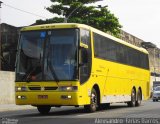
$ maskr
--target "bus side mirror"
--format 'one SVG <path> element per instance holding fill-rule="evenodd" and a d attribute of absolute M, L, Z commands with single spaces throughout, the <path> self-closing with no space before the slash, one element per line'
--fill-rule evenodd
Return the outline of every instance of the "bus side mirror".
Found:
<path fill-rule="evenodd" d="M 80 43 L 80 62 L 79 66 L 83 66 L 84 64 L 88 63 L 88 50 L 87 52 L 88 48 L 88 45 L 84 44 L 85 43 Z"/>
<path fill-rule="evenodd" d="M 80 43 L 80 48 L 84 48 L 88 49 L 88 45 L 84 44 L 85 43 Z"/>

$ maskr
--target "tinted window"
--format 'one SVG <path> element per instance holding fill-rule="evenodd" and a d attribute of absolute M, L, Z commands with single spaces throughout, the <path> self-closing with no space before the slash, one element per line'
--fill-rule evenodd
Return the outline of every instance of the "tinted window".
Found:
<path fill-rule="evenodd" d="M 116 62 L 129 65 L 138 67 L 146 69 L 149 69 L 149 64 L 148 55 L 137 50 L 124 45 L 114 41 L 108 38 L 95 33 L 93 34 L 94 40 L 94 47 L 95 57 L 101 58 L 107 60 Z"/>
<path fill-rule="evenodd" d="M 71 80 L 75 80 L 78 78 L 77 69 L 78 62 L 77 61 L 78 38 L 79 31 L 76 29 L 53 29 L 55 30 L 47 31 L 30 31 L 22 32 L 21 35 L 17 57 L 17 61 L 16 66 L 17 64 L 16 73 L 16 81 L 42 81 Z"/>
<path fill-rule="evenodd" d="M 83 63 L 82 67 L 81 65 L 80 68 L 80 83 L 82 84 L 84 83 L 89 79 L 91 71 L 92 61 L 91 46 L 90 37 L 90 33 L 89 31 L 84 29 L 80 29 L 80 32 L 81 42 L 87 45 L 88 47 L 89 48 L 84 48 L 86 52 L 84 56 L 80 60 L 84 59 L 86 56 L 87 62 L 88 63 Z M 82 54 L 82 49 L 79 50 L 80 54 Z"/>

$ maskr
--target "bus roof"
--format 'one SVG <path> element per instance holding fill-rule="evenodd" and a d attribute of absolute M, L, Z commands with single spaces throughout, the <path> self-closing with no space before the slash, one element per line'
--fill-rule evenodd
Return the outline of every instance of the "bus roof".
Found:
<path fill-rule="evenodd" d="M 93 32 L 94 32 L 107 37 L 115 41 L 130 47 L 142 52 L 148 54 L 148 51 L 145 49 L 141 47 L 136 47 L 138 46 L 133 45 L 122 40 L 115 37 L 104 32 L 94 28 L 90 26 L 84 24 L 72 23 L 53 23 L 51 24 L 47 24 L 37 25 L 25 27 L 20 30 L 23 31 L 27 31 L 38 30 L 42 30 L 55 29 L 70 28 L 84 28 L 92 31 Z"/>

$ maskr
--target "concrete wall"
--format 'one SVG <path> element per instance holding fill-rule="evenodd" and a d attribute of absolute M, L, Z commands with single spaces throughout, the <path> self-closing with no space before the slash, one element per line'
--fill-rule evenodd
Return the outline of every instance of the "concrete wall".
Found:
<path fill-rule="evenodd" d="M 0 71 L 0 104 L 11 104 L 15 103 L 15 94 L 14 96 L 15 92 L 15 84 L 14 82 L 15 78 L 15 74 L 14 72 L 10 72 Z"/>

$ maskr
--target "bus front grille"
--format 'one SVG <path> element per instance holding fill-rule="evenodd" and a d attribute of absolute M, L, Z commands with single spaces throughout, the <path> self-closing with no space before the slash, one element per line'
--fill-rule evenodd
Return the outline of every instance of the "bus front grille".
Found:
<path fill-rule="evenodd" d="M 29 90 L 41 90 L 41 87 L 29 87 Z"/>
<path fill-rule="evenodd" d="M 29 90 L 34 91 L 46 91 L 57 90 L 58 87 L 29 87 Z"/>
<path fill-rule="evenodd" d="M 44 87 L 46 91 L 47 90 L 55 90 L 59 87 Z"/>

